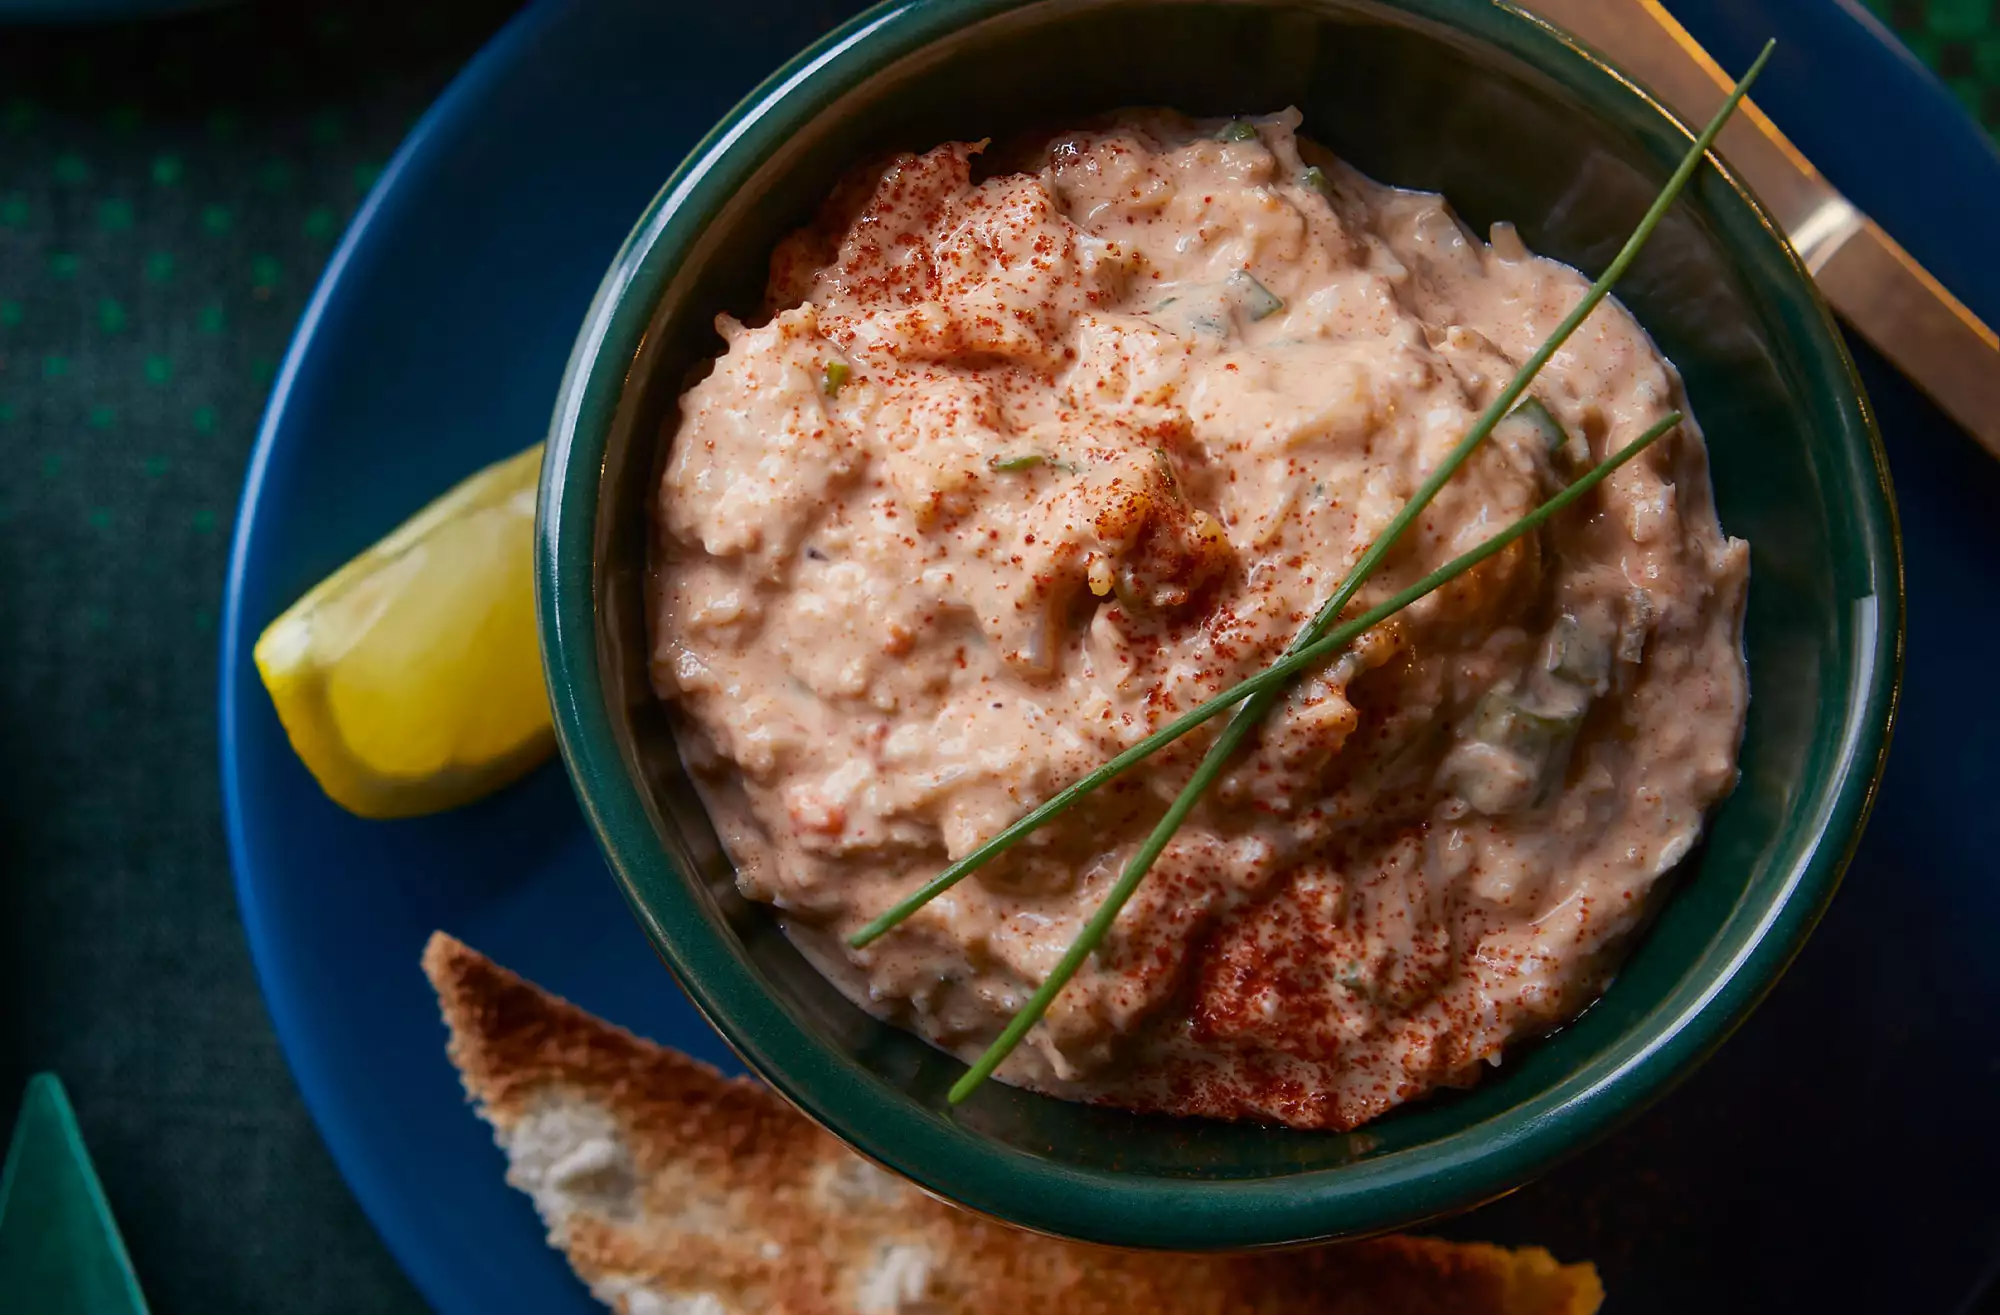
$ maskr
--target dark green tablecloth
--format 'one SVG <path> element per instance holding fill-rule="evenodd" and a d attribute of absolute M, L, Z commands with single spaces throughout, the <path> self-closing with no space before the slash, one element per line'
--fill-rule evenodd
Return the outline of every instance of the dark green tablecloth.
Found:
<path fill-rule="evenodd" d="M 1867 6 L 1885 20 L 1921 59 L 1937 72 L 1963 104 L 1996 136 L 2000 139 L 2000 0 L 1866 0 Z"/>
<path fill-rule="evenodd" d="M 0 33 L 0 470 L 0 753 L 0 1136 L 9 1125 L 28 1072 L 51 1067 L 63 1077 L 155 1312 L 380 1312 L 423 1309 L 334 1170 L 279 1052 L 254 981 L 233 899 L 220 815 L 215 714 L 217 618 L 233 507 L 270 380 L 306 299 L 350 216 L 416 117 L 515 7 L 516 0 L 271 1 L 135 27 Z"/>
<path fill-rule="evenodd" d="M 0 802 L 0 1127 L 8 1125 L 27 1073 L 49 1067 L 63 1075 L 156 1311 L 386 1311 L 421 1307 L 339 1181 L 285 1071 L 254 983 L 233 902 L 219 812 L 214 707 L 216 620 L 231 513 L 265 393 L 297 315 L 347 219 L 414 118 L 512 9 L 512 0 L 268 0 L 262 4 L 140 26 L 0 34 L 0 495 L 0 733 L 6 784 Z M 2000 128 L 2000 0 L 1879 0 L 1879 5 L 1990 127 Z"/>

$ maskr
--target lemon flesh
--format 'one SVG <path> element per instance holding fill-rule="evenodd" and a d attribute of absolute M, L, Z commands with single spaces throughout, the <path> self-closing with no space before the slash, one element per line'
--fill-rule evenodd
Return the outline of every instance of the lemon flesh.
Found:
<path fill-rule="evenodd" d="M 532 569 L 534 511 L 542 449 L 538 444 L 463 481 L 309 592 L 265 629 L 254 648 L 254 660 L 293 748 L 330 798 L 352 812 L 367 818 L 408 817 L 459 806 L 511 782 L 548 756 L 554 739 L 535 626 Z"/>

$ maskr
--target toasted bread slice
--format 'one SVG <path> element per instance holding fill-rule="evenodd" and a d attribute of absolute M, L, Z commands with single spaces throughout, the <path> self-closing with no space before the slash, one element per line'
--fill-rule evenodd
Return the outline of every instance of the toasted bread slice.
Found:
<path fill-rule="evenodd" d="M 450 1030 L 449 1054 L 509 1159 L 508 1181 L 532 1197 L 556 1245 L 599 1299 L 627 1315 L 1264 1315 L 1591 1315 L 1603 1293 L 1593 1266 L 1558 1264 L 1547 1251 L 1396 1237 L 1249 1258 L 1122 1252 L 1049 1240 L 944 1205 L 852 1153 L 768 1091 L 603 1023 L 439 932 L 422 959 Z"/>

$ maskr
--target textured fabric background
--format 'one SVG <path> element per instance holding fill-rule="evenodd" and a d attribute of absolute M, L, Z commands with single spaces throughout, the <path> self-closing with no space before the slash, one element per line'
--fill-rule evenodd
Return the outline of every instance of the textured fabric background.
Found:
<path fill-rule="evenodd" d="M 1996 136 L 2000 138 L 2000 0 L 1866 0 L 1867 6 L 1888 23 L 1914 52 L 1938 73 L 1964 105 Z"/>
<path fill-rule="evenodd" d="M 419 0 L 415 3 L 272 0 L 139 26 L 0 33 L 0 616 L 8 619 L 0 664 L 0 1132 L 9 1127 L 28 1072 L 49 1067 L 63 1076 L 155 1312 L 392 1312 L 424 1309 L 336 1174 L 280 1054 L 258 992 L 234 904 L 220 814 L 215 717 L 217 616 L 233 509 L 269 382 L 306 300 L 348 219 L 413 121 L 514 8 L 514 0 Z"/>
<path fill-rule="evenodd" d="M 229 884 L 215 765 L 215 632 L 230 517 L 268 384 L 301 308 L 345 223 L 415 117 L 512 10 L 512 0 L 273 0 L 140 26 L 0 32 L 0 598 L 0 753 L 0 1130 L 9 1125 L 27 1073 L 51 1067 L 64 1076 L 155 1311 L 336 1312 L 422 1309 L 335 1174 L 280 1056 L 254 983 Z M 1989 126 L 2000 131 L 2000 0 L 1871 0 Z"/>

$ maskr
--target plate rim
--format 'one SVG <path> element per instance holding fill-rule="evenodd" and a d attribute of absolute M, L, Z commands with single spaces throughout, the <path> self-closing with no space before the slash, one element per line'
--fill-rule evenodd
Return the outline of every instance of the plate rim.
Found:
<path fill-rule="evenodd" d="M 244 607 L 253 533 L 266 479 L 284 436 L 292 392 L 306 368 L 350 264 L 384 223 L 393 223 L 396 195 L 405 175 L 423 166 L 435 140 L 448 133 L 494 80 L 509 74 L 538 35 L 557 21 L 571 0 L 536 0 L 507 20 L 454 76 L 402 139 L 336 245 L 294 329 L 261 416 L 237 503 L 227 561 L 217 655 L 219 760 L 225 833 L 233 886 L 258 987 L 291 1078 L 342 1181 L 403 1273 L 429 1303 L 437 1304 L 456 1287 L 437 1256 L 386 1214 L 394 1193 L 349 1150 L 358 1133 L 334 1110 L 315 1075 L 319 1066 L 291 994 L 278 985 L 274 959 L 282 952 L 279 935 L 267 920 L 246 829 L 239 750 L 244 713 L 238 689 L 249 654 Z"/>
<path fill-rule="evenodd" d="M 380 1213 L 373 1188 L 354 1167 L 353 1129 L 329 1123 L 313 1085 L 301 1071 L 300 1052 L 318 1043 L 281 1005 L 266 969 L 272 931 L 256 914 L 259 875 L 252 871 L 244 834 L 244 804 L 237 786 L 237 747 L 244 734 L 234 686 L 248 657 L 243 643 L 242 584 L 247 562 L 247 519 L 257 503 L 293 380 L 312 353 L 311 339 L 323 329 L 322 318 L 351 257 L 395 218 L 382 210 L 417 159 L 437 148 L 436 136 L 466 108 L 464 102 L 489 94 L 494 81 L 507 82 L 520 75 L 525 34 L 554 22 L 565 0 L 538 0 L 507 20 L 452 78 L 403 139 L 380 178 L 354 216 L 322 272 L 286 349 L 248 459 L 223 581 L 224 596 L 217 657 L 220 690 L 218 760 L 222 770 L 224 823 L 233 885 L 240 903 L 260 990 L 280 1046 L 322 1143 L 375 1231 L 418 1289 L 441 1309 L 462 1309 L 456 1270 L 426 1263 L 423 1239 L 407 1235 Z M 1908 79 L 1892 83 L 1893 101 L 1929 124 L 1937 113 L 1923 98 L 1945 102 L 1949 97 L 1930 70 L 1919 65 L 1898 40 L 1877 40 L 1881 59 L 1907 65 Z M 1801 29 L 1851 22 L 1879 35 L 1880 25 L 1850 0 L 1827 0 L 1829 10 L 1852 11 L 1798 18 Z M 2000 151 L 1956 101 L 1949 101 L 1956 139 L 1975 137 L 1999 161 Z M 1919 251 L 1931 241 L 1919 226 L 1898 237 Z M 512 1193 L 496 1176 L 485 1190 Z M 1852 195 L 1866 195 L 1866 188 L 1854 183 Z"/>

